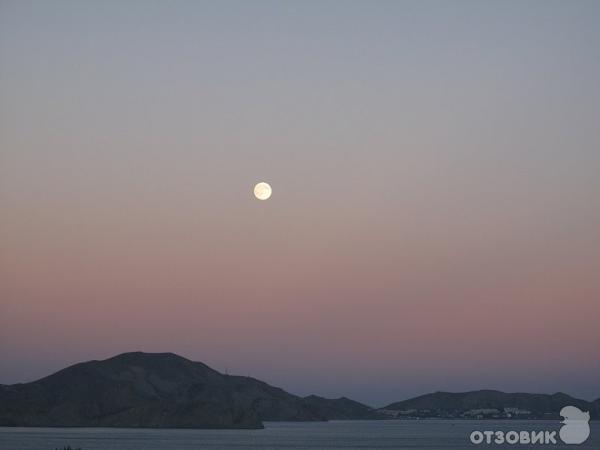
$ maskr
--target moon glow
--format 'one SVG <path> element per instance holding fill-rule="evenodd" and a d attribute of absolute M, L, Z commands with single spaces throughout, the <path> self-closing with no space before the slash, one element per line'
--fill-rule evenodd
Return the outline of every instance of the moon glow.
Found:
<path fill-rule="evenodd" d="M 257 199 L 261 200 L 265 200 L 269 199 L 272 193 L 272 191 L 271 187 L 268 183 L 264 182 L 259 182 L 261 183 L 256 184 L 254 188 L 254 194 Z"/>

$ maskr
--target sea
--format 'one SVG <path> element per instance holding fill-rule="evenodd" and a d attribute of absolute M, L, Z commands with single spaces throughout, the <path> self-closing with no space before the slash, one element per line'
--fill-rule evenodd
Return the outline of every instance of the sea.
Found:
<path fill-rule="evenodd" d="M 56 450 L 70 445 L 72 449 L 91 450 L 182 450 L 201 449 L 228 450 L 323 449 L 418 449 L 437 450 L 485 448 L 490 449 L 539 449 L 543 448 L 564 449 L 600 449 L 600 422 L 590 422 L 591 434 L 587 441 L 580 445 L 566 445 L 561 443 L 558 433 L 561 424 L 557 421 L 527 420 L 454 420 L 429 419 L 421 420 L 341 421 L 319 422 L 266 422 L 263 430 L 212 430 L 166 429 L 72 428 L 22 428 L 0 427 L 0 450 Z M 556 431 L 557 444 L 534 445 L 482 443 L 478 445 L 471 443 L 470 436 L 473 431 Z"/>

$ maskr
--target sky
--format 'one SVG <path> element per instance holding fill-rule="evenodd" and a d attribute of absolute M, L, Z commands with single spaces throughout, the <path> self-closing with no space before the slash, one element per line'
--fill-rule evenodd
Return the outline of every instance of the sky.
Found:
<path fill-rule="evenodd" d="M 484 388 L 526 392 L 565 392 L 588 400 L 600 397 L 600 5 L 598 1 L 216 1 L 0 1 L 0 384 L 32 381 L 79 361 L 107 358 L 126 351 L 173 352 L 233 374 L 250 375 L 300 395 L 345 396 L 377 406 L 436 390 L 460 391 Z M 258 181 L 269 181 L 274 193 L 268 201 L 256 201 L 251 192 Z"/>

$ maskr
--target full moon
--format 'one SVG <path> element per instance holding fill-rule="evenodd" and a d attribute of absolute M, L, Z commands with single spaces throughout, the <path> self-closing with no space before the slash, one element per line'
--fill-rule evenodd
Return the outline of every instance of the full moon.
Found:
<path fill-rule="evenodd" d="M 269 199 L 272 193 L 272 191 L 271 187 L 268 183 L 264 182 L 259 182 L 261 183 L 256 184 L 254 188 L 254 194 L 257 199 L 261 200 L 265 200 Z"/>

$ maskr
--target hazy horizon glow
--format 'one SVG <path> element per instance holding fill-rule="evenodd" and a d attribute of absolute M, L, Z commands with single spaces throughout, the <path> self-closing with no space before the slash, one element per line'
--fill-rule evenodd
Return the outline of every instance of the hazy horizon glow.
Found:
<path fill-rule="evenodd" d="M 248 374 L 298 394 L 350 397 L 377 406 L 428 391 L 491 388 L 509 391 L 564 392 L 587 399 L 600 398 L 600 58 L 600 3 L 592 1 L 418 2 L 158 2 L 2 1 L 0 12 L 0 383 L 29 382 L 80 360 L 103 359 L 125 351 L 173 352 L 230 373 Z M 268 180 L 276 194 L 266 202 L 256 201 L 251 190 L 260 180 Z"/>

